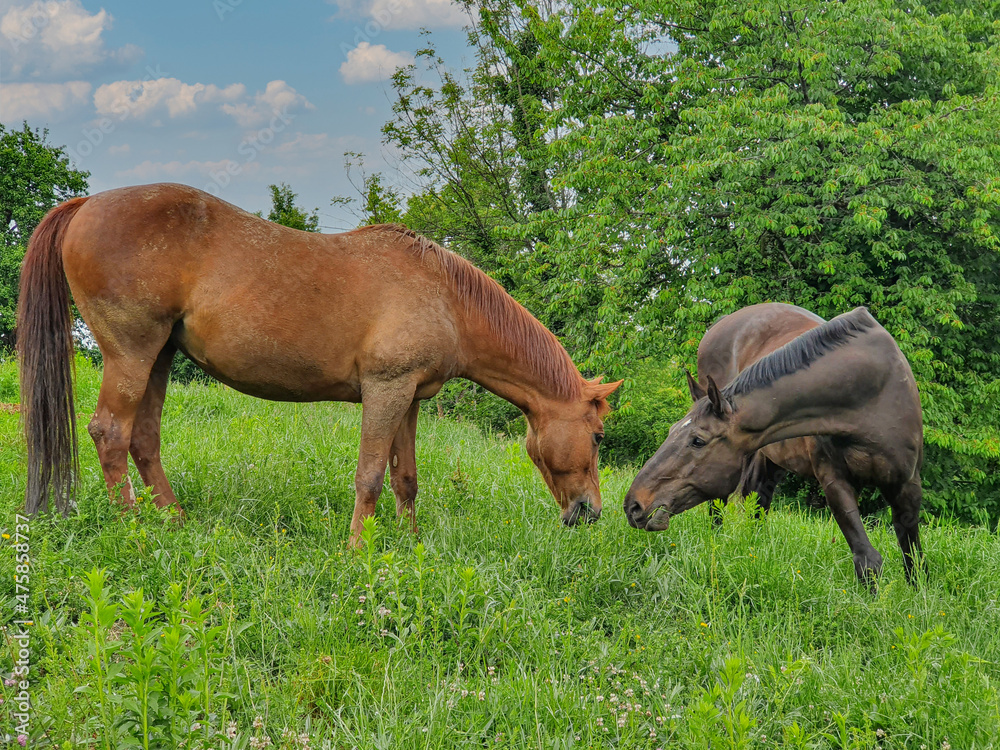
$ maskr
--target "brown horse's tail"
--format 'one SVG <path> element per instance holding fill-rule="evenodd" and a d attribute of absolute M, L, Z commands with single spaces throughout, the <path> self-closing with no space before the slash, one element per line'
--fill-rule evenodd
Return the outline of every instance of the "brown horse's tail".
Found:
<path fill-rule="evenodd" d="M 28 470 L 25 512 L 30 515 L 47 509 L 50 486 L 54 494 L 56 507 L 65 514 L 71 504 L 78 465 L 73 387 L 73 346 L 69 291 L 64 272 L 61 248 L 66 228 L 88 197 L 79 197 L 65 202 L 48 212 L 33 233 L 22 265 L 17 315 L 17 348 L 20 364 L 21 410 L 26 441 Z"/>

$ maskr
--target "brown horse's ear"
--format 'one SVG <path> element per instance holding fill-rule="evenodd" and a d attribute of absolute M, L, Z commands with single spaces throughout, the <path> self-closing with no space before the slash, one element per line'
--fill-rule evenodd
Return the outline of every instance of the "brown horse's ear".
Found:
<path fill-rule="evenodd" d="M 622 380 L 610 383 L 600 383 L 601 378 L 599 377 L 588 383 L 587 396 L 594 400 L 604 400 L 619 388 L 624 381 Z"/>
<path fill-rule="evenodd" d="M 713 413 L 720 418 L 724 418 L 731 410 L 729 403 L 722 395 L 717 385 L 711 375 L 707 376 L 708 384 L 707 395 L 711 403 Z"/>
<path fill-rule="evenodd" d="M 692 376 L 689 371 L 685 368 L 685 372 L 690 393 L 693 401 L 696 402 L 707 395 L 706 389 L 705 391 Z"/>

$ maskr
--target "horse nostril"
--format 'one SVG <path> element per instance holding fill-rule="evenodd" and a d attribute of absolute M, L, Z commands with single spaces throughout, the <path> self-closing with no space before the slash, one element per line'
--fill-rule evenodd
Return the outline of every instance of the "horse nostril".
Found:
<path fill-rule="evenodd" d="M 625 507 L 626 516 L 634 518 L 641 514 L 642 510 L 641 504 L 637 500 L 633 500 L 630 502 L 626 500 Z"/>

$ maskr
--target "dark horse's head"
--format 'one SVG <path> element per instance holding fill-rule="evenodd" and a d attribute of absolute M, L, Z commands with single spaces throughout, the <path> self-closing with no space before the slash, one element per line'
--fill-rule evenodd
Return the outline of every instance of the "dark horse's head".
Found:
<path fill-rule="evenodd" d="M 580 398 L 569 403 L 561 402 L 555 407 L 538 410 L 529 415 L 526 448 L 530 458 L 537 467 L 562 510 L 561 519 L 568 525 L 576 525 L 580 520 L 595 521 L 600 517 L 602 508 L 598 470 L 598 447 L 604 436 L 603 418 L 611 411 L 606 398 L 619 387 L 622 381 L 604 384 L 598 379 L 584 383 Z"/>
<path fill-rule="evenodd" d="M 706 501 L 729 495 L 739 484 L 744 461 L 744 452 L 732 442 L 731 429 L 733 406 L 720 392 L 715 382 L 709 376 L 706 396 L 698 399 L 685 417 L 671 427 L 667 438 L 651 459 L 644 465 L 632 484 L 624 500 L 624 509 L 629 525 L 649 531 L 667 530 L 670 517 Z"/>

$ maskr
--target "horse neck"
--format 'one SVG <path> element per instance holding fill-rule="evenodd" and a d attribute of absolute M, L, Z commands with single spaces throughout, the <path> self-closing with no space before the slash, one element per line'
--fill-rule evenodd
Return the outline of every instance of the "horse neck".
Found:
<path fill-rule="evenodd" d="M 514 347 L 507 341 L 502 340 L 484 318 L 466 323 L 462 342 L 463 362 L 459 375 L 480 384 L 488 390 L 515 405 L 531 419 L 534 415 L 551 410 L 578 398 L 584 380 L 572 366 L 572 377 L 580 382 L 570 382 L 570 377 L 562 378 L 546 375 L 552 370 L 537 359 L 542 353 Z"/>
<path fill-rule="evenodd" d="M 892 375 L 898 371 L 902 356 L 891 337 L 881 328 L 864 334 L 849 345 L 830 352 L 806 368 L 778 379 L 771 384 L 731 398 L 734 411 L 731 438 L 750 452 L 772 443 L 798 437 L 818 435 L 848 437 L 856 436 L 860 425 L 876 416 L 877 400 Z"/>

